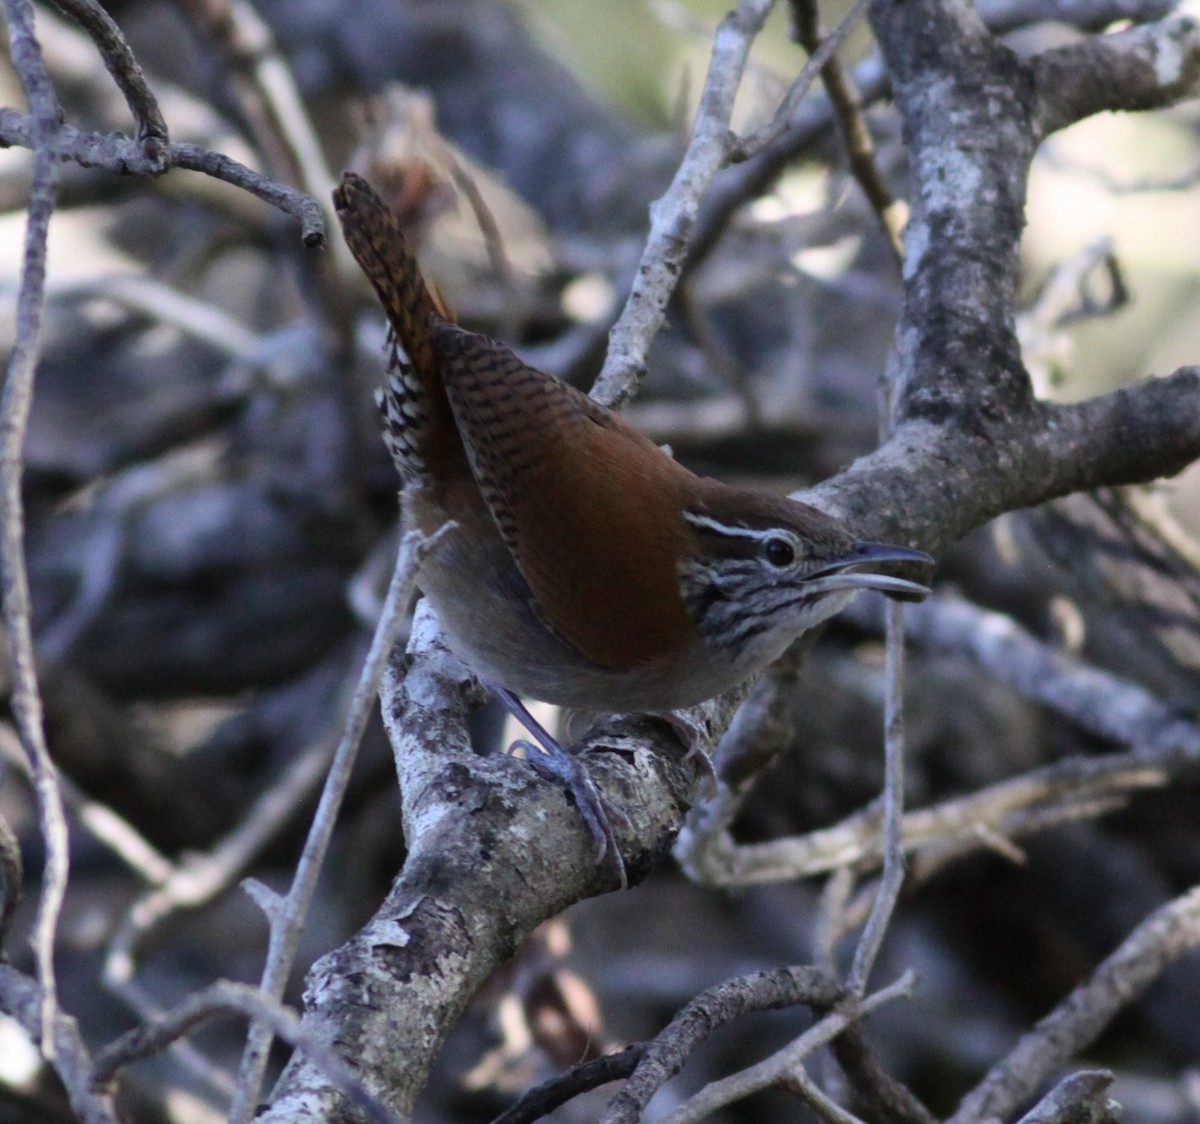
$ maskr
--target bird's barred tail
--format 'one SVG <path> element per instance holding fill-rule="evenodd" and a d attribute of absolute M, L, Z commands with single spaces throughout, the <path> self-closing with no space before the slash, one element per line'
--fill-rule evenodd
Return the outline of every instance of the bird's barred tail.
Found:
<path fill-rule="evenodd" d="M 414 367 L 420 372 L 434 367 L 429 316 L 435 313 L 445 316 L 445 311 L 427 287 L 415 256 L 412 252 L 394 214 L 372 186 L 363 178 L 352 172 L 344 172 L 342 182 L 333 193 L 334 205 L 348 245 L 357 262 L 377 292 L 398 341 Z"/>
<path fill-rule="evenodd" d="M 375 395 L 383 417 L 385 442 L 401 474 L 406 480 L 420 475 L 426 468 L 425 460 L 430 451 L 445 447 L 439 428 L 453 425 L 438 372 L 432 337 L 432 316 L 452 319 L 438 295 L 427 286 L 418 263 L 391 209 L 364 178 L 348 171 L 332 195 L 336 212 L 352 254 L 376 291 L 391 324 L 392 336 L 404 354 L 395 354 L 386 387 Z"/>

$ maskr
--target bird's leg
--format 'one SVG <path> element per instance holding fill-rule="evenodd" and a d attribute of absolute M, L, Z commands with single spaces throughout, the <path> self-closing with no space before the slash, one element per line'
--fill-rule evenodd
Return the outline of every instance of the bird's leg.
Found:
<path fill-rule="evenodd" d="M 612 819 L 625 820 L 624 814 L 604 799 L 588 776 L 584 765 L 541 725 L 515 694 L 504 688 L 492 687 L 495 696 L 532 736 L 536 744 L 523 740 L 516 742 L 511 748 L 524 748 L 531 766 L 541 775 L 562 782 L 567 786 L 594 841 L 598 861 L 608 856 L 618 871 L 622 888 L 627 886 L 626 874 L 612 826 Z"/>

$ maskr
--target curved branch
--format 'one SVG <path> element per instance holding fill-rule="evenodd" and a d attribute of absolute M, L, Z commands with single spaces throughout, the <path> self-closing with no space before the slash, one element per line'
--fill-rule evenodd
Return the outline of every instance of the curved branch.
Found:
<path fill-rule="evenodd" d="M 121 30 L 109 14 L 94 0 L 55 0 L 56 5 L 83 28 L 95 45 L 112 77 L 124 96 L 127 104 L 138 125 L 138 143 L 146 159 L 167 168 L 163 162 L 169 142 L 168 130 L 156 98 L 146 82 L 144 74 Z"/>
<path fill-rule="evenodd" d="M 49 223 L 57 200 L 59 175 L 54 153 L 59 107 L 33 28 L 33 12 L 30 0 L 6 0 L 11 59 L 31 109 L 31 140 L 34 156 L 16 315 L 16 336 L 9 358 L 0 406 L 0 582 L 11 679 L 11 708 L 33 773 L 42 837 L 46 852 L 42 875 L 42 892 L 30 941 L 35 955 L 42 1008 L 40 1043 L 44 1056 L 53 1060 L 57 1046 L 58 992 L 54 958 L 57 927 L 66 891 L 69 866 L 69 840 L 58 773 L 47 744 L 42 698 L 35 667 L 31 599 L 25 553 L 25 513 L 22 488 L 25 443 L 33 398 L 34 380 L 41 353 Z"/>
<path fill-rule="evenodd" d="M 890 440 L 839 476 L 801 493 L 799 498 L 840 515 L 861 532 L 888 541 L 908 542 L 935 553 L 995 516 L 1079 491 L 1144 482 L 1176 474 L 1200 457 L 1200 412 L 1194 408 L 1200 394 L 1200 368 L 1188 367 L 1163 378 L 1156 378 L 1075 404 L 1054 407 L 1035 403 L 1007 422 L 978 420 L 972 429 L 912 420 L 901 425 Z M 966 409 L 967 387 L 945 399 L 954 411 Z"/>
<path fill-rule="evenodd" d="M 306 246 L 315 248 L 325 244 L 324 219 L 321 207 L 310 195 L 268 178 L 223 154 L 190 143 L 171 143 L 161 154 L 150 155 L 143 144 L 118 134 L 102 134 L 84 131 L 63 123 L 58 129 L 53 148 L 58 160 L 69 160 L 82 166 L 102 168 L 118 175 L 158 176 L 175 167 L 201 172 L 246 190 L 300 222 L 302 238 Z M 0 147 L 33 147 L 34 121 L 30 116 L 9 108 L 0 108 Z"/>
<path fill-rule="evenodd" d="M 694 998 L 647 1047 L 634 1072 L 619 1093 L 611 1099 L 600 1119 L 602 1124 L 630 1124 L 641 1119 L 643 1111 L 654 1094 L 681 1069 L 696 1047 L 719 1028 L 748 1013 L 806 1005 L 822 1016 L 836 1009 L 852 1016 L 857 1000 L 835 980 L 816 968 L 792 966 L 721 983 Z"/>

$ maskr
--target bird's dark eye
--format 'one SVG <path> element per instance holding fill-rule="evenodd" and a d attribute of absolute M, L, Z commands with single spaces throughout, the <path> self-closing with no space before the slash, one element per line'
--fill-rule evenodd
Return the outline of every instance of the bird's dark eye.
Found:
<path fill-rule="evenodd" d="M 790 566 L 795 560 L 795 551 L 793 545 L 786 539 L 779 537 L 767 539 L 764 548 L 764 555 L 767 561 L 772 565 L 779 568 Z"/>

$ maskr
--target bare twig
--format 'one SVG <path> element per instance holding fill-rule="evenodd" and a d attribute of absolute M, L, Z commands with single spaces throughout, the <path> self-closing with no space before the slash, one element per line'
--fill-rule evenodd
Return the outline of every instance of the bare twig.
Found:
<path fill-rule="evenodd" d="M 752 160 L 727 168 L 713 186 L 699 215 L 689 253 L 683 264 L 682 276 L 686 277 L 706 259 L 743 204 L 769 190 L 787 166 L 836 123 L 833 107 L 826 97 L 813 97 L 801 103 L 788 127 L 779 137 Z M 887 92 L 887 75 L 879 59 L 873 56 L 853 68 L 852 81 L 863 107 L 878 101 Z"/>
<path fill-rule="evenodd" d="M 53 1057 L 55 1069 L 66 1091 L 73 1111 L 83 1124 L 118 1124 L 119 1118 L 111 1097 L 105 1093 L 93 1091 L 91 1084 L 93 1062 L 75 1019 L 58 1011 L 55 1015 L 52 1029 L 54 1037 Z M 37 982 L 5 963 L 0 962 L 0 1012 L 13 1018 L 32 1039 L 42 1033 L 43 998 Z"/>
<path fill-rule="evenodd" d="M 847 987 L 858 996 L 863 995 L 901 890 L 904 877 L 904 855 L 902 838 L 904 809 L 904 735 L 903 712 L 904 639 L 903 605 L 889 601 L 887 610 L 886 673 L 884 733 L 886 778 L 883 800 L 883 870 L 870 915 L 857 947 L 847 979 Z"/>
<path fill-rule="evenodd" d="M 1085 495 L 1069 495 L 1039 509 L 1020 513 L 1017 518 L 1032 529 L 1039 547 L 1056 563 L 1067 582 L 1085 598 L 1095 600 L 1106 618 L 1128 637 L 1115 655 L 1118 668 L 1134 681 L 1154 684 L 1154 689 L 1186 710 L 1200 708 L 1200 572 L 1196 565 L 1197 549 L 1128 489 L 1101 488 Z"/>
<path fill-rule="evenodd" d="M 794 967 L 764 972 L 721 983 L 694 998 L 646 1048 L 636 1069 L 622 1090 L 609 1102 L 599 1124 L 620 1124 L 639 1120 L 654 1093 L 679 1071 L 699 1044 L 723 1025 L 752 1012 L 806 1005 L 823 1015 L 837 1007 L 847 995 L 833 978 L 814 968 Z"/>
<path fill-rule="evenodd" d="M 235 1083 L 227 1068 L 220 1066 L 193 1043 L 185 1039 L 177 1039 L 170 1046 L 172 1058 L 196 1085 L 215 1098 L 229 1100 L 235 1094 Z M 112 989 L 133 1013 L 147 1024 L 154 1023 L 166 1014 L 166 1010 L 158 997 L 154 995 L 149 987 L 143 987 L 136 978 Z"/>
<path fill-rule="evenodd" d="M 903 258 L 901 233 L 906 209 L 895 200 L 881 174 L 875 159 L 874 144 L 862 110 L 862 99 L 849 73 L 836 56 L 832 55 L 821 70 L 822 81 L 830 100 L 851 171 L 880 222 L 898 262 Z M 820 49 L 821 41 L 816 0 L 790 0 L 793 16 L 793 34 L 802 47 L 811 54 Z"/>
<path fill-rule="evenodd" d="M 727 1078 L 709 1084 L 664 1118 L 664 1124 L 694 1124 L 725 1105 L 787 1080 L 813 1051 L 831 1041 L 850 1024 L 884 1003 L 910 996 L 914 978 L 910 971 L 893 983 L 859 1002 L 850 1009 L 833 1011 L 792 1042 L 772 1056 Z"/>
<path fill-rule="evenodd" d="M 646 1053 L 646 1045 L 638 1043 L 628 1046 L 622 1051 L 585 1062 L 527 1091 L 520 1100 L 493 1120 L 491 1124 L 531 1124 L 580 1094 L 604 1084 L 630 1076 Z"/>
<path fill-rule="evenodd" d="M 697 222 L 689 253 L 683 264 L 682 277 L 691 272 L 706 258 L 744 202 L 766 192 L 788 165 L 837 121 L 832 103 L 824 98 L 811 98 L 801 103 L 786 130 L 754 160 L 727 169 L 709 194 Z M 994 0 L 976 7 L 988 26 L 999 33 L 1047 19 L 1085 28 L 1101 28 L 1110 23 L 1127 19 L 1138 23 L 1164 18 L 1172 5 L 1163 0 L 1108 0 L 1104 3 L 1046 0 Z M 862 106 L 872 105 L 887 94 L 889 78 L 879 56 L 871 56 L 853 68 L 851 79 Z"/>
<path fill-rule="evenodd" d="M 888 1073 L 870 1050 L 865 1027 L 861 1022 L 854 1022 L 831 1044 L 832 1053 L 857 1098 L 857 1107 L 872 1124 L 937 1124 L 937 1120 L 917 1097 L 903 1084 Z"/>
<path fill-rule="evenodd" d="M 321 207 L 312 196 L 262 176 L 225 155 L 190 144 L 172 144 L 170 151 L 170 163 L 174 166 L 198 171 L 247 190 L 272 206 L 294 217 L 300 222 L 302 239 L 307 248 L 316 248 L 325 244 L 324 217 Z"/>
<path fill-rule="evenodd" d="M 163 882 L 169 875 L 173 865 L 124 819 L 106 805 L 87 796 L 66 776 L 59 774 L 58 783 L 65 805 L 93 837 L 106 846 L 143 880 L 152 885 Z M 33 781 L 30 762 L 23 752 L 18 738 L 8 725 L 0 725 L 0 754 Z"/>
<path fill-rule="evenodd" d="M 843 20 L 813 51 L 777 109 L 772 121 L 738 142 L 731 157 L 739 161 L 750 159 L 769 147 L 788 131 L 803 98 L 816 79 L 866 13 L 869 0 L 856 0 Z"/>
<path fill-rule="evenodd" d="M 136 950 L 169 918 L 184 909 L 196 909 L 225 891 L 287 824 L 300 805 L 310 797 L 328 770 L 333 750 L 327 739 L 321 739 L 299 755 L 278 780 L 253 803 L 237 826 L 215 846 L 202 854 L 190 856 L 170 868 L 166 877 L 152 883 L 155 888 L 135 903 L 110 942 L 105 960 L 104 980 L 119 991 L 134 977 Z"/>
<path fill-rule="evenodd" d="M 243 360 L 262 351 L 263 339 L 240 320 L 211 302 L 197 299 L 155 278 L 131 273 L 107 273 L 92 277 L 73 279 L 60 283 L 51 282 L 49 294 L 54 299 L 79 300 L 90 298 L 108 301 L 150 318 L 155 322 L 174 326 L 229 358 Z"/>
<path fill-rule="evenodd" d="M 134 1062 L 154 1055 L 175 1041 L 214 1019 L 232 1016 L 243 1017 L 269 1025 L 275 1034 L 306 1054 L 367 1118 L 382 1124 L 395 1124 L 395 1117 L 366 1090 L 348 1065 L 328 1047 L 307 1037 L 295 1012 L 263 994 L 259 988 L 228 981 L 219 981 L 194 994 L 153 1023 L 135 1028 L 98 1053 L 94 1063 L 92 1081 L 95 1088 L 106 1089 L 113 1083 L 120 1069 Z"/>
<path fill-rule="evenodd" d="M 263 176 L 229 157 L 194 144 L 174 143 L 169 146 L 163 161 L 149 159 L 139 143 L 117 134 L 92 134 L 63 123 L 46 142 L 56 158 L 70 160 L 84 167 L 100 167 L 121 175 L 157 176 L 174 167 L 198 171 L 248 191 L 272 206 L 295 218 L 301 224 L 301 234 L 306 247 L 315 248 L 324 244 L 324 217 L 320 206 L 313 197 Z M 31 116 L 9 108 L 0 108 L 0 146 L 34 147 L 35 122 Z"/>
<path fill-rule="evenodd" d="M 607 357 L 591 393 L 597 400 L 614 407 L 632 395 L 645 371 L 645 352 L 664 322 L 667 305 L 674 290 L 701 199 L 716 173 L 728 162 L 733 142 L 730 124 L 734 103 L 752 44 L 773 5 L 773 0 L 741 0 L 736 9 L 724 18 L 716 34 L 710 63 L 688 149 L 666 193 L 651 208 L 651 226 L 629 298 L 612 330 Z"/>
<path fill-rule="evenodd" d="M 58 105 L 34 32 L 32 7 L 28 0 L 6 0 L 11 59 L 26 95 L 32 118 L 33 168 L 17 316 L 16 338 L 10 357 L 0 410 L 0 576 L 3 588 L 3 614 L 8 637 L 12 682 L 11 704 L 23 745 L 31 763 L 46 854 L 38 912 L 31 940 L 37 962 L 42 1008 L 40 1041 L 44 1056 L 53 1060 L 58 1006 L 54 958 L 57 923 L 67 885 L 69 865 L 68 834 L 56 769 L 46 746 L 41 695 L 35 669 L 28 580 L 24 550 L 24 512 L 21 491 L 24 443 L 32 401 L 34 376 L 41 348 L 48 227 L 57 197 L 58 173 L 54 141 L 58 127 Z"/>
<path fill-rule="evenodd" d="M 147 159 L 162 164 L 162 170 L 166 171 L 165 156 L 169 141 L 167 126 L 154 95 L 147 85 L 144 75 L 122 32 L 110 15 L 94 0 L 54 0 L 57 7 L 81 26 L 91 38 L 111 75 L 123 94 L 138 126 L 137 139 Z"/>
<path fill-rule="evenodd" d="M 823 1091 L 809 1075 L 804 1067 L 800 1066 L 781 1080 L 781 1086 L 794 1094 L 819 1119 L 830 1124 L 865 1124 L 860 1118 L 845 1110 Z"/>
<path fill-rule="evenodd" d="M 421 561 L 438 540 L 455 528 L 449 523 L 427 538 L 411 531 L 401 542 L 389 588 L 344 727 L 288 896 L 265 906 L 271 931 L 261 986 L 264 996 L 276 1002 L 282 995 L 291 971 L 298 944 L 364 729 L 374 706 L 383 669 L 415 587 Z M 250 1028 L 230 1120 L 238 1124 L 249 1120 L 255 1109 L 273 1033 L 269 1024 L 253 1021 Z M 258 896 L 260 906 L 266 899 Z"/>
<path fill-rule="evenodd" d="M 966 602 L 936 597 L 923 604 L 908 606 L 906 617 L 910 640 L 935 650 L 964 654 L 1004 683 L 1070 719 L 1091 734 L 1129 746 L 1143 763 L 1168 767 L 1200 760 L 1200 728 L 1171 706 L 1140 687 L 1037 639 L 1006 615 L 983 610 Z"/>
<path fill-rule="evenodd" d="M 645 371 L 645 352 L 664 322 L 666 309 L 680 276 L 701 202 L 716 173 L 732 160 L 745 160 L 761 151 L 786 131 L 800 100 L 866 9 L 867 0 L 857 0 L 850 14 L 811 56 L 783 100 L 772 122 L 745 138 L 738 138 L 730 129 L 734 100 L 745 70 L 749 50 L 773 4 L 773 0 L 744 0 L 723 20 L 716 33 L 710 64 L 688 148 L 666 193 L 651 206 L 651 226 L 628 301 L 610 334 L 608 355 L 591 393 L 597 400 L 614 407 L 623 403 L 635 390 Z"/>
<path fill-rule="evenodd" d="M 1017 317 L 1017 332 L 1024 359 L 1039 396 L 1049 397 L 1052 391 L 1055 359 L 1063 347 L 1061 329 L 1080 320 L 1112 315 L 1128 304 L 1129 294 L 1110 238 L 1102 237 L 1055 266 L 1033 303 Z M 1097 295 L 1095 289 L 1097 277 L 1103 277 L 1102 291 Z"/>
<path fill-rule="evenodd" d="M 952 800 L 904 815 L 901 837 L 906 851 L 954 849 L 960 851 L 994 846 L 995 839 L 1005 839 L 1111 809 L 1124 793 L 1164 783 L 1168 772 L 1134 752 L 1099 758 L 1072 758 Z M 725 834 L 706 839 L 701 865 L 694 854 L 687 855 L 691 868 L 711 884 L 738 886 L 793 879 L 847 867 L 876 866 L 880 863 L 879 809 L 874 805 L 837 825 L 802 836 L 738 846 Z"/>
<path fill-rule="evenodd" d="M 213 36 L 233 72 L 232 87 L 259 148 L 276 177 L 295 177 L 311 197 L 323 197 L 334 179 L 289 68 L 278 50 L 270 28 L 249 3 L 239 0 L 188 0 L 182 6 Z"/>
<path fill-rule="evenodd" d="M 1085 1049 L 1119 1012 L 1128 1006 L 1177 959 L 1200 945 L 1200 887 L 1196 887 L 1153 913 L 1099 966 L 1088 981 L 1075 989 L 1059 1006 L 1021 1039 L 1010 1054 L 992 1067 L 985 1079 L 963 1099 L 951 1123 L 962 1124 L 1009 1117 L 1054 1073 Z"/>

